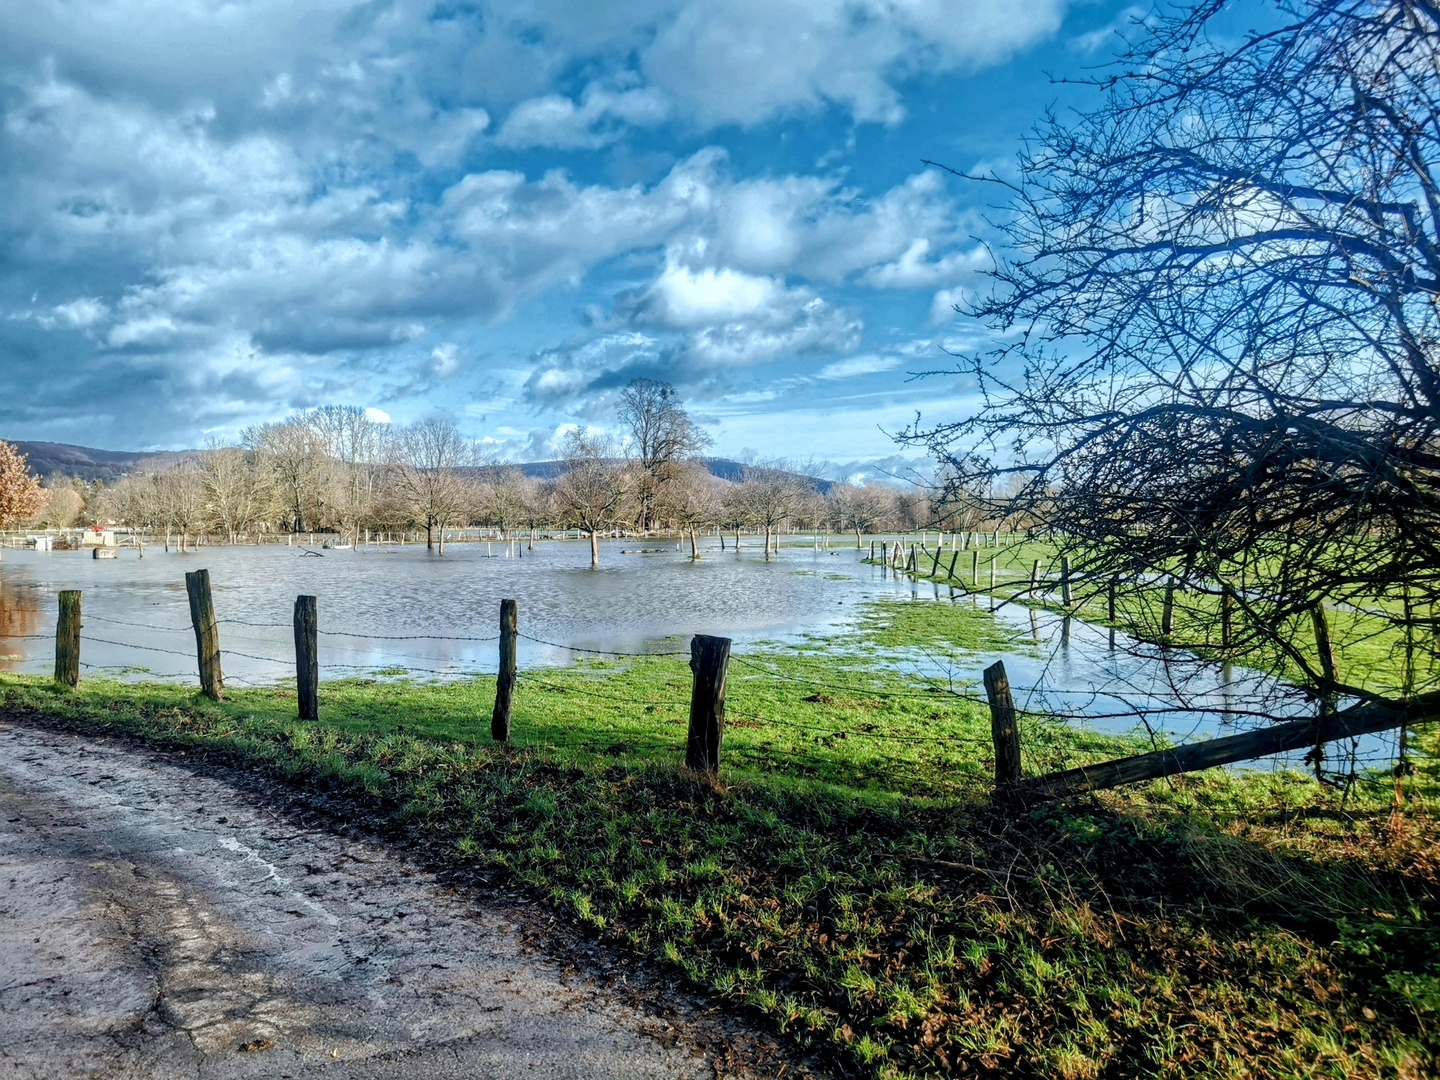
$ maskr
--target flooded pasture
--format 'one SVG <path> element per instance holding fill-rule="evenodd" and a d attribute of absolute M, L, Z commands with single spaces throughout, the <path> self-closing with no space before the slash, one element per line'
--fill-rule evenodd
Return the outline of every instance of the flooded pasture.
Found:
<path fill-rule="evenodd" d="M 862 561 L 864 552 L 838 542 L 828 550 L 789 545 L 767 563 L 760 541 L 722 550 L 712 537 L 694 562 L 672 542 L 646 542 L 652 553 L 634 554 L 638 541 L 605 541 L 598 570 L 589 568 L 588 541 L 542 541 L 531 551 L 522 544 L 452 543 L 441 557 L 416 544 L 325 551 L 287 546 L 206 547 L 192 552 L 122 549 L 117 560 L 94 560 L 86 552 L 5 551 L 0 566 L 0 668 L 35 673 L 51 666 L 57 595 L 64 588 L 84 591 L 83 667 L 134 678 L 194 679 L 195 649 L 183 574 L 202 567 L 210 571 L 227 681 L 250 686 L 294 677 L 292 606 L 299 593 L 318 596 L 322 679 L 379 673 L 447 678 L 495 671 L 499 601 L 511 597 L 519 601 L 521 667 L 566 663 L 590 651 L 682 651 L 691 633 L 734 637 L 738 651 L 755 642 L 831 634 L 853 627 L 864 603 L 884 598 L 990 607 L 990 600 L 959 589 L 895 576 Z M 1002 658 L 1022 709 L 1051 713 L 1112 733 L 1146 732 L 1178 741 L 1235 730 L 1260 706 L 1273 715 L 1303 715 L 1314 705 L 1280 681 L 1240 667 L 1208 663 L 1129 638 L 1055 613 L 1002 603 L 992 617 L 1013 635 L 1013 646 L 998 655 L 950 648 L 903 650 L 895 662 L 919 676 L 975 691 L 983 668 Z M 1388 744 L 1374 736 L 1361 748 L 1368 758 L 1383 754 Z"/>

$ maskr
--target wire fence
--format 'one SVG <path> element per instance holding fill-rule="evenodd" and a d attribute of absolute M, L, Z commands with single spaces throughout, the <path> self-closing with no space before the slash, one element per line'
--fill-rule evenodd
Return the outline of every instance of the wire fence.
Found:
<path fill-rule="evenodd" d="M 856 678 L 813 676 L 783 669 L 789 659 L 770 648 L 729 657 L 737 669 L 727 719 L 740 733 L 754 728 L 791 739 L 787 747 L 747 737 L 732 740 L 726 751 L 747 760 L 780 759 L 818 764 L 839 742 L 856 739 L 872 748 L 855 770 L 884 768 L 934 789 L 955 786 L 945 770 L 964 762 L 983 765 L 994 740 L 969 732 L 984 715 L 973 711 L 959 723 L 923 729 L 912 715 L 885 727 L 823 716 L 812 719 L 795 715 L 802 701 L 850 711 L 876 701 L 908 708 L 919 702 L 994 709 L 994 698 L 977 692 L 973 678 L 899 671 L 893 664 L 882 674 L 841 665 Z M 1053 769 L 1114 757 L 1114 744 L 1095 739 L 1088 747 L 1053 734 L 1070 725 L 1129 720 L 1153 748 L 1189 743 L 1229 727 L 1308 715 L 1317 707 L 1312 697 L 1296 690 L 1278 717 L 1275 702 L 1234 697 L 1219 705 L 1195 701 L 1178 678 L 1162 690 L 1117 676 L 1110 687 L 1058 686 L 1043 665 L 1035 683 L 1011 688 L 1022 703 L 1013 712 L 1032 726 L 1034 757 Z M 322 669 L 333 677 L 426 675 L 449 680 L 493 675 L 490 661 L 395 650 L 393 642 L 425 642 L 463 646 L 501 642 L 502 634 L 458 634 L 448 630 L 393 632 L 316 629 L 330 655 Z M 220 657 L 250 661 L 269 670 L 225 674 L 225 681 L 248 687 L 276 686 L 294 675 L 298 656 L 273 649 L 282 643 L 263 631 L 296 631 L 295 622 L 227 617 L 215 620 L 219 627 L 238 629 L 219 648 Z M 624 690 L 622 674 L 593 679 L 547 677 L 543 667 L 517 673 L 520 683 L 543 693 L 572 694 L 622 710 L 644 709 L 653 722 L 682 724 L 695 703 Z M 1381 767 L 1404 759 L 1404 746 L 1394 735 L 1311 750 L 1304 760 L 1319 779 L 1332 783 L 1379 785 Z M 535 645 L 576 656 L 671 661 L 691 656 L 690 650 L 657 648 L 634 651 L 582 646 L 517 631 L 516 636 Z M 136 641 L 111 630 L 103 636 L 82 631 L 79 642 L 119 650 L 196 661 L 197 649 Z M 162 635 L 195 634 L 195 626 L 87 613 L 83 617 L 107 627 Z M 83 663 L 89 672 L 113 671 L 172 680 L 195 678 L 192 671 L 155 671 L 144 665 Z M 779 701 L 774 708 L 753 708 L 746 690 L 753 682 Z M 33 641 L 54 637 L 46 633 L 6 634 L 0 640 Z M 1190 727 L 1176 730 L 1157 721 L 1183 716 Z M 1319 707 L 1334 710 L 1340 703 L 1326 700 Z M 932 721 L 955 719 L 932 713 Z M 373 648 L 351 642 L 381 642 Z M 1294 758 L 1276 760 L 1289 767 Z M 874 752 L 888 746 L 896 753 Z"/>

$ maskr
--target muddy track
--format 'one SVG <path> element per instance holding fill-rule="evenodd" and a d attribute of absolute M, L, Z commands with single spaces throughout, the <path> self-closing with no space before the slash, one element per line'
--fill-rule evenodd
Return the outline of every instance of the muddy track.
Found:
<path fill-rule="evenodd" d="M 221 769 L 205 768 L 119 740 L 0 718 L 0 1077 L 178 1077 L 704 1077 L 814 1074 L 783 1048 L 559 927 L 513 893 L 454 886 L 382 840 L 346 829 Z"/>

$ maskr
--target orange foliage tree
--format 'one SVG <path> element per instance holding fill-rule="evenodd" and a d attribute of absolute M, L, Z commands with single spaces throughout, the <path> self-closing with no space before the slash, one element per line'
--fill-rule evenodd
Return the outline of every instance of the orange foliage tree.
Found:
<path fill-rule="evenodd" d="M 15 446 L 0 440 L 0 528 L 8 528 L 35 517 L 45 504 L 46 497 L 38 478 L 30 474 L 25 458 Z"/>

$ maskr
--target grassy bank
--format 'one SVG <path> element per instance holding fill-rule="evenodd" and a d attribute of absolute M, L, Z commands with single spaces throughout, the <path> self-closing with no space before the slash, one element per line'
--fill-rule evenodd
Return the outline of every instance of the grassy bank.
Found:
<path fill-rule="evenodd" d="M 857 1070 L 874 1075 L 1418 1077 L 1434 1073 L 1440 1053 L 1440 897 L 1433 822 L 1422 799 L 1393 817 L 1386 790 L 1366 786 L 1347 800 L 1295 774 L 1195 777 L 1071 805 L 998 810 L 987 799 L 988 717 L 938 676 L 951 649 L 1005 647 L 990 619 L 948 605 L 899 603 L 877 607 L 843 640 L 748 650 L 734 666 L 721 782 L 703 782 L 680 770 L 689 675 L 682 657 L 623 658 L 531 673 L 518 686 L 515 746 L 494 746 L 487 737 L 492 679 L 429 685 L 380 677 L 324 685 L 321 724 L 299 724 L 289 688 L 238 691 L 219 705 L 172 686 L 92 681 L 65 692 L 36 677 L 0 677 L 0 705 L 165 742 L 361 798 L 458 859 L 504 872 L 594 931 L 682 972 L 718 997 L 749 1006 L 796 1039 L 827 1046 Z M 1025 729 L 1034 767 L 1117 752 L 1125 743 L 1034 720 Z"/>

